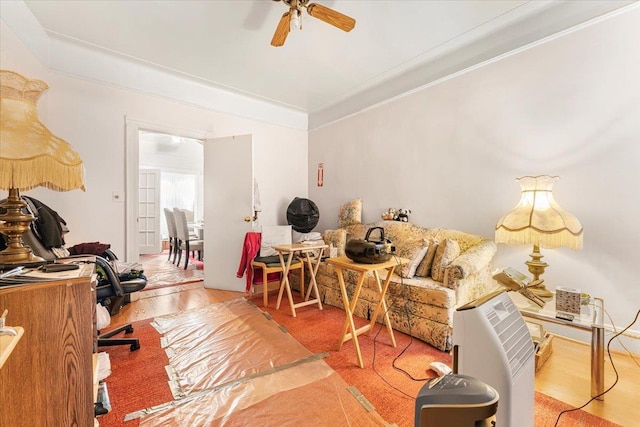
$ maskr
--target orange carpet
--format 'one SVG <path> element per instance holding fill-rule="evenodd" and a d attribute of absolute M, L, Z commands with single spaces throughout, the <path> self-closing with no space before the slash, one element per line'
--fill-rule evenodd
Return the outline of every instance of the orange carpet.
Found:
<path fill-rule="evenodd" d="M 286 298 L 283 298 L 281 309 L 275 310 L 276 295 L 271 296 L 267 310 L 262 307 L 262 296 L 258 295 L 252 300 L 258 307 L 272 315 L 275 321 L 288 329 L 289 333 L 308 349 L 313 352 L 329 352 L 329 357 L 324 360 L 344 378 L 346 382 L 354 385 L 371 401 L 382 418 L 401 427 L 411 427 L 414 423 L 414 398 L 428 378 L 437 376 L 428 366 L 433 361 L 441 361 L 451 366 L 451 355 L 440 351 L 420 340 L 394 330 L 397 348 L 391 347 L 386 329 L 377 324 L 369 336 L 361 334 L 359 342 L 365 369 L 358 368 L 354 344 L 350 341 L 344 343 L 341 351 L 336 351 L 345 319 L 345 311 L 325 304 L 322 311 L 318 310 L 316 305 L 296 309 L 296 318 L 292 317 Z M 571 408 L 571 406 L 541 393 L 535 392 L 535 427 L 553 427 L 560 411 Z M 582 426 L 619 426 L 582 410 L 563 414 L 557 427 Z M 364 319 L 356 317 L 356 329 L 366 324 Z M 394 358 L 396 367 L 402 368 L 406 373 L 394 368 Z"/>
<path fill-rule="evenodd" d="M 450 355 L 439 351 L 419 340 L 413 339 L 396 331 L 397 349 L 389 346 L 386 330 L 380 331 L 377 326 L 370 336 L 360 336 L 360 344 L 366 369 L 358 368 L 354 347 L 351 342 L 345 343 L 339 353 L 336 348 L 345 317 L 342 310 L 329 306 L 320 311 L 314 306 L 304 307 L 298 310 L 296 319 L 291 316 L 288 305 L 284 304 L 278 311 L 274 309 L 275 295 L 266 311 L 272 315 L 275 321 L 286 328 L 292 336 L 312 352 L 328 352 L 330 357 L 323 359 L 350 384 L 355 385 L 364 396 L 369 400 L 384 419 L 401 427 L 413 427 L 414 399 L 426 379 L 436 375 L 427 368 L 430 362 L 436 360 L 450 363 Z M 128 346 L 101 348 L 109 353 L 112 367 L 112 374 L 106 379 L 113 411 L 99 418 L 100 427 L 138 426 L 138 419 L 123 423 L 126 414 L 171 401 L 172 396 L 167 383 L 168 378 L 164 368 L 169 361 L 160 346 L 160 335 L 147 321 L 134 322 L 134 335 L 141 340 L 141 349 L 131 353 Z M 540 393 L 535 393 L 535 427 L 550 427 L 554 425 L 557 415 L 561 410 L 571 408 L 567 404 Z M 562 416 L 559 426 L 599 426 L 608 427 L 617 425 L 583 411 L 575 411 Z M 396 360 L 396 365 L 421 381 L 415 381 L 392 367 L 393 359 L 404 350 L 404 354 Z M 262 310 L 262 296 L 257 296 L 253 302 Z"/>

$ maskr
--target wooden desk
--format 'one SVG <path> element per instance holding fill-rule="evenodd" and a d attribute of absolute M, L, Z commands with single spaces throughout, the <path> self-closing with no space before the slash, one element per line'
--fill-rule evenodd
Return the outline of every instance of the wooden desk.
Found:
<path fill-rule="evenodd" d="M 41 426 L 93 426 L 94 420 L 92 365 L 94 326 L 95 296 L 93 275 L 17 286 L 0 287 L 0 313 L 6 308 L 8 312 L 8 323 L 22 326 L 25 330 L 22 338 L 0 370 L 0 426 L 24 427 Z"/>
<path fill-rule="evenodd" d="M 344 256 L 335 258 L 329 258 L 325 260 L 335 268 L 338 278 L 346 314 L 346 318 L 338 348 L 339 352 L 344 342 L 353 339 L 360 368 L 364 367 L 358 340 L 358 335 L 371 331 L 376 321 L 380 309 L 382 309 L 384 314 L 384 321 L 393 346 L 395 349 L 396 343 L 388 314 L 388 310 L 386 302 L 384 298 L 388 289 L 391 277 L 396 267 L 408 262 L 408 260 L 400 257 L 393 257 L 389 260 L 383 263 L 373 264 L 362 264 L 356 263 L 347 257 Z M 353 317 L 353 313 L 357 303 L 364 281 L 367 272 L 372 272 L 375 278 L 379 294 L 379 299 L 370 322 L 370 323 L 358 329 L 356 329 Z M 358 280 L 354 292 L 353 299 L 349 301 L 343 274 L 343 270 L 351 270 L 358 273 Z M 386 269 L 387 275 L 383 286 L 381 283 L 379 272 Z"/>
<path fill-rule="evenodd" d="M 0 328 L 0 370 L 4 363 L 9 357 L 11 353 L 21 338 L 24 332 L 24 328 L 17 326 L 12 327 L 16 334 L 14 335 L 6 333 L 2 333 L 2 331 Z"/>
<path fill-rule="evenodd" d="M 276 309 L 279 309 L 284 290 L 286 290 L 291 309 L 292 316 L 296 317 L 295 308 L 317 303 L 319 310 L 322 310 L 322 306 L 316 280 L 316 275 L 322 254 L 327 245 L 323 243 L 306 244 L 302 243 L 294 243 L 296 244 L 274 245 L 272 248 L 278 251 L 280 262 L 283 268 L 282 279 L 276 306 Z M 299 303 L 294 304 L 289 281 L 288 274 L 292 260 L 296 254 L 299 254 L 303 259 L 303 264 L 306 263 L 309 268 L 310 276 L 310 285 L 305 295 L 304 290 L 304 284 L 301 282 L 301 292 L 304 296 L 304 301 Z M 317 252 L 315 265 L 312 263 L 311 254 Z M 312 289 L 315 293 L 315 299 L 311 300 L 310 299 Z M 283 259 L 286 253 L 288 256 L 287 260 Z"/>

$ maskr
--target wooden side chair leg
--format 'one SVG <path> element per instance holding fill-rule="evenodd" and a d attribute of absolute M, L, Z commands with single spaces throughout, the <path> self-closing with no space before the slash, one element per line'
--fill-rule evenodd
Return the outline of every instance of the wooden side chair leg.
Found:
<path fill-rule="evenodd" d="M 265 268 L 262 269 L 263 281 L 263 305 L 265 308 L 268 307 L 268 282 L 267 280 L 268 274 Z"/>
<path fill-rule="evenodd" d="M 188 266 L 189 262 L 190 252 L 190 245 L 188 239 L 185 243 L 185 263 L 184 270 L 186 270 Z"/>

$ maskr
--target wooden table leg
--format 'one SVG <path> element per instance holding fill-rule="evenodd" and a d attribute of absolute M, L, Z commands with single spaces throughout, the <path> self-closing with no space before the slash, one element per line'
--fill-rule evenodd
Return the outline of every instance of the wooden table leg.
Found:
<path fill-rule="evenodd" d="M 322 310 L 322 305 L 320 297 L 316 279 L 316 275 L 320 262 L 322 251 L 318 256 L 318 258 L 315 267 L 313 265 L 310 257 L 309 252 L 305 253 L 307 263 L 309 267 L 310 273 L 310 285 L 304 298 L 304 301 L 308 301 L 310 297 L 312 289 L 314 290 L 316 297 L 319 309 Z"/>
<path fill-rule="evenodd" d="M 359 331 L 356 329 L 353 317 L 353 313 L 365 278 L 365 272 L 360 273 L 353 297 L 350 303 L 349 301 L 343 276 L 342 268 L 336 267 L 336 271 L 337 271 L 347 318 L 346 318 L 342 333 L 341 339 L 338 347 L 338 351 L 341 350 L 343 343 L 351 339 L 353 340 L 358 360 L 358 364 L 360 368 L 364 368 L 364 365 L 359 344 L 358 337 L 359 332 L 363 332 L 363 330 Z M 349 330 L 352 332 L 347 332 Z"/>
<path fill-rule="evenodd" d="M 285 262 L 282 253 L 279 253 L 280 262 L 283 268 L 282 276 L 283 275 L 276 306 L 276 310 L 280 308 L 283 291 L 286 289 L 289 302 L 293 318 L 296 317 L 295 309 L 289 281 L 288 278 L 288 274 L 292 260 L 294 254 L 290 254 L 285 264 Z"/>
<path fill-rule="evenodd" d="M 376 281 L 379 293 L 380 293 L 380 299 L 377 304 L 370 324 L 371 326 L 369 333 L 370 333 L 377 319 L 381 307 L 384 313 L 383 320 L 385 324 L 393 346 L 395 349 L 396 345 L 396 341 L 395 338 L 388 313 L 388 310 L 385 298 L 395 266 L 394 266 L 387 270 L 387 274 L 383 288 L 381 285 L 378 270 L 373 271 Z"/>

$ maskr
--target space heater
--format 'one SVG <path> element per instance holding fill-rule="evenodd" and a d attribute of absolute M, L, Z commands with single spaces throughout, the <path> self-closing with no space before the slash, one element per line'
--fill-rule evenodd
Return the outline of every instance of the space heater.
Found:
<path fill-rule="evenodd" d="M 520 313 L 507 294 L 502 289 L 458 308 L 454 314 L 453 346 L 454 372 L 476 378 L 494 388 L 500 396 L 495 425 L 502 427 L 532 427 L 534 423 L 534 392 L 535 352 L 533 342 L 528 329 Z"/>

